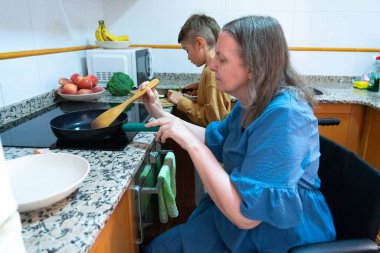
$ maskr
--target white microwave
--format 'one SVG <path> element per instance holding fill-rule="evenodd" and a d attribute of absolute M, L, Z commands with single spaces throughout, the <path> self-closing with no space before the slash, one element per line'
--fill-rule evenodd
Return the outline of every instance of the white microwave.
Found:
<path fill-rule="evenodd" d="M 153 58 L 152 49 L 148 48 L 128 48 L 126 49 L 98 49 L 86 50 L 86 58 L 88 73 L 97 76 L 100 86 L 105 86 L 115 72 L 123 72 L 129 75 L 134 80 L 134 87 L 138 87 L 142 82 L 153 79 Z"/>

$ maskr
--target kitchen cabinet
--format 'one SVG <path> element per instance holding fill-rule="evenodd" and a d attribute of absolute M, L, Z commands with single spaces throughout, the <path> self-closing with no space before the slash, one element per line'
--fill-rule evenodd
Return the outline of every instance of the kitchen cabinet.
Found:
<path fill-rule="evenodd" d="M 320 104 L 314 108 L 314 112 L 317 118 L 339 118 L 341 123 L 337 126 L 319 126 L 319 133 L 323 136 L 328 138 L 343 146 L 356 153 L 358 153 L 360 144 L 362 129 L 365 113 L 366 107 L 361 105 L 353 104 Z"/>
<path fill-rule="evenodd" d="M 380 111 L 376 110 L 372 108 L 367 108 L 364 124 L 362 138 L 360 145 L 359 155 L 361 156 L 372 165 L 380 170 L 380 115 Z"/>
<path fill-rule="evenodd" d="M 90 253 L 111 253 L 126 252 L 130 253 L 139 252 L 139 248 L 136 243 L 137 233 L 137 225 L 135 221 L 135 210 L 133 198 L 133 193 L 130 189 L 126 191 L 98 237 L 95 242 L 94 246 L 91 248 Z"/>

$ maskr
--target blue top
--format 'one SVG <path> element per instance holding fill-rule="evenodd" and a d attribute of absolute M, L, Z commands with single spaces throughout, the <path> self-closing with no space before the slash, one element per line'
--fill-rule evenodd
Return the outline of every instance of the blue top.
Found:
<path fill-rule="evenodd" d="M 249 219 L 263 221 L 260 225 L 253 229 L 247 230 L 240 229 L 228 220 L 215 205 L 207 194 L 190 218 L 188 222 L 179 226 L 184 252 L 222 252 L 226 250 L 233 252 L 285 252 L 292 246 L 306 243 L 335 240 L 335 230 L 329 209 L 319 189 L 320 181 L 317 174 L 319 165 L 319 137 L 317 120 L 310 106 L 300 97 L 295 89 L 282 89 L 261 115 L 244 130 L 240 124 L 243 111 L 239 101 L 230 113 L 223 121 L 210 123 L 206 129 L 206 143 L 218 160 L 224 164 L 224 168 L 229 175 L 231 181 L 242 198 L 242 202 L 240 207 L 241 213 Z"/>

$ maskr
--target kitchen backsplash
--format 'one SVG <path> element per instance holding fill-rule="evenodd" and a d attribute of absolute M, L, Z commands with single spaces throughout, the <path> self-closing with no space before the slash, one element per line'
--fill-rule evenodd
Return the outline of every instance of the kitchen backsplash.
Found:
<path fill-rule="evenodd" d="M 4 36 L 0 42 L 1 52 L 10 52 L 90 45 L 94 45 L 94 33 L 100 19 L 104 19 L 109 30 L 115 34 L 128 34 L 132 44 L 177 44 L 178 32 L 185 21 L 192 13 L 204 13 L 214 17 L 221 26 L 232 19 L 242 16 L 255 14 L 275 16 L 283 27 L 289 46 L 294 47 L 378 48 L 380 44 L 380 36 L 375 32 L 378 28 L 378 18 L 380 14 L 380 1 L 371 0 L 349 1 L 311 0 L 243 0 L 237 2 L 233 0 L 189 1 L 163 0 L 43 0 L 13 0 L 2 2 L 0 28 L 11 36 Z M 86 74 L 85 51 L 61 53 L 12 59 L 0 60 L 0 108 L 50 91 L 56 87 L 58 78 L 68 76 L 75 72 Z M 360 75 L 369 71 L 372 57 L 377 53 L 345 52 L 290 51 L 291 59 L 297 71 L 304 75 L 329 76 L 345 76 Z M 201 69 L 189 62 L 185 51 L 178 49 L 154 49 L 154 68 L 156 73 L 200 73 Z"/>
<path fill-rule="evenodd" d="M 7 124 L 11 124 L 15 121 L 28 115 L 28 117 L 33 117 L 34 112 L 48 106 L 58 99 L 58 97 L 55 90 L 53 90 L 33 97 L 7 106 L 0 107 L 0 128 Z M 156 73 L 154 77 L 160 80 L 159 88 L 181 88 L 192 82 L 197 82 L 200 76 L 199 74 L 189 73 Z M 312 86 L 317 84 L 320 87 L 328 87 L 341 88 L 343 89 L 352 87 L 352 76 L 302 76 L 305 78 L 307 85 Z"/>

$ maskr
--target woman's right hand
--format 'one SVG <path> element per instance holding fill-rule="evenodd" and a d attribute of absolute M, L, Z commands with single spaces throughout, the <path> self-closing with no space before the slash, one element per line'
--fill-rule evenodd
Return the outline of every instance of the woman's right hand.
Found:
<path fill-rule="evenodd" d="M 149 83 L 145 82 L 141 84 L 139 89 L 142 90 L 146 88 L 147 90 L 146 94 L 145 94 L 138 100 L 143 102 L 148 112 L 152 117 L 156 118 L 160 118 L 169 113 L 165 112 L 159 100 L 159 96 L 157 91 L 154 88 L 153 90 L 145 86 Z"/>

